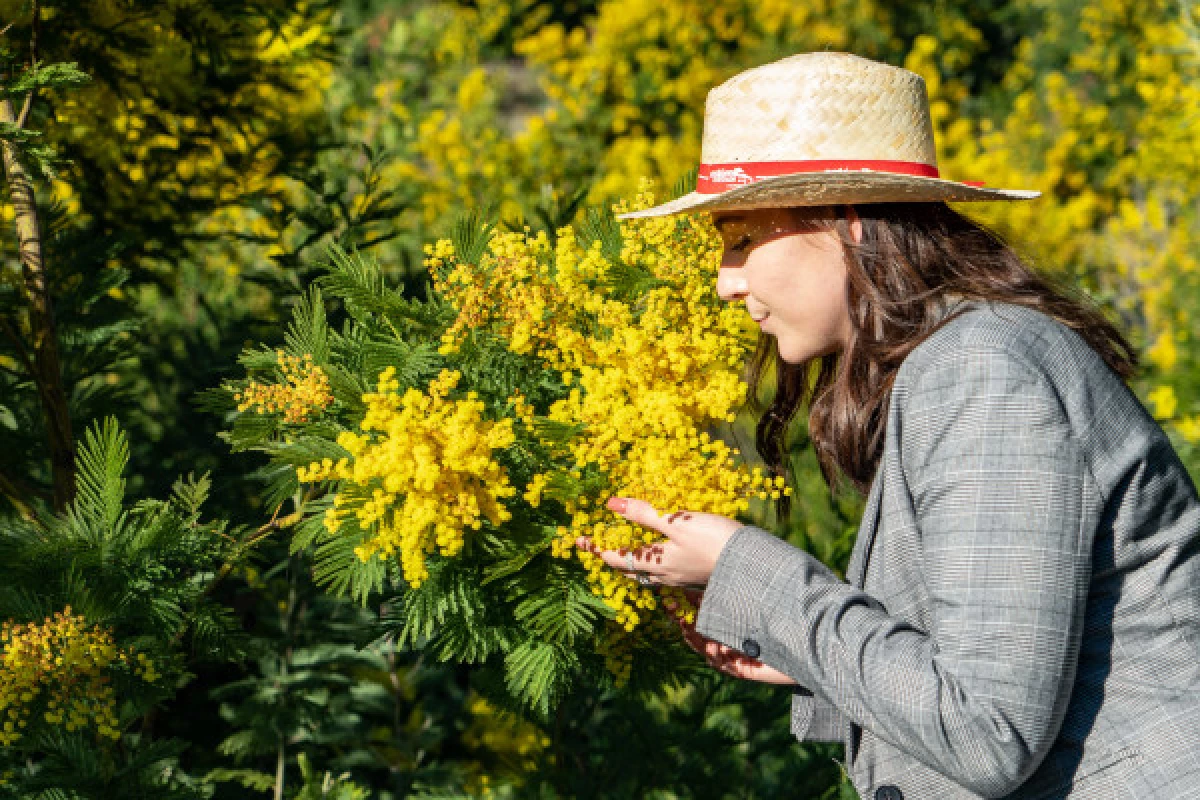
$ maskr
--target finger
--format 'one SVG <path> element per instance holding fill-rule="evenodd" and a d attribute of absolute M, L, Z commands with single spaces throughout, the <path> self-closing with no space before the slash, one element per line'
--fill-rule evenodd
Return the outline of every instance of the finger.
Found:
<path fill-rule="evenodd" d="M 590 552 L 597 554 L 610 567 L 631 577 L 640 572 L 650 576 L 660 582 L 664 572 L 662 568 L 663 562 L 663 552 L 661 546 L 656 545 L 631 551 L 626 549 L 614 550 L 598 550 L 593 546 Z"/>
<path fill-rule="evenodd" d="M 715 668 L 724 673 L 737 677 L 741 677 L 741 671 L 737 662 L 727 653 L 722 653 L 717 659 L 714 664 Z"/>
<path fill-rule="evenodd" d="M 723 654 L 723 650 L 724 646 L 713 640 L 706 640 L 704 644 L 705 653 L 706 657 L 714 659 L 720 659 Z"/>
<path fill-rule="evenodd" d="M 596 552 L 595 548 L 590 537 L 581 536 L 576 538 L 575 544 L 578 549 L 590 552 Z"/>
<path fill-rule="evenodd" d="M 682 637 L 687 645 L 698 653 L 705 654 L 706 639 L 694 631 L 681 626 Z"/>
<path fill-rule="evenodd" d="M 702 656 L 706 655 L 704 652 L 703 643 L 695 641 L 693 637 L 684 636 L 684 642 L 692 651 Z"/>
<path fill-rule="evenodd" d="M 667 522 L 667 518 L 659 514 L 655 508 L 645 501 L 634 498 L 611 497 L 607 503 L 607 507 L 630 521 L 659 532 L 670 538 L 678 531 L 678 526 L 673 527 Z"/>
<path fill-rule="evenodd" d="M 695 517 L 690 511 L 677 511 L 667 515 L 666 520 L 667 524 L 674 524 L 681 520 L 684 521 L 690 521 Z"/>

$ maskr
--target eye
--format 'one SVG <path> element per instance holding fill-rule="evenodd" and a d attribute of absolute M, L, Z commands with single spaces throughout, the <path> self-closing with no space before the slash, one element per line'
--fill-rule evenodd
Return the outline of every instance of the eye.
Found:
<path fill-rule="evenodd" d="M 738 239 L 737 243 L 730 247 L 729 249 L 734 252 L 740 252 L 744 251 L 751 241 L 750 236 L 744 235 Z"/>

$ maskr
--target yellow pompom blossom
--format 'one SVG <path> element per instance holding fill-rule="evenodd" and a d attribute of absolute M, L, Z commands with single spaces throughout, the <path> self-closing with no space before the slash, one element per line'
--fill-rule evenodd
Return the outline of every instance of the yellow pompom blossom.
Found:
<path fill-rule="evenodd" d="M 533 428 L 535 421 L 535 410 L 529 403 L 522 393 L 518 391 L 509 398 L 509 402 L 517 416 L 527 428 Z"/>
<path fill-rule="evenodd" d="M 479 264 L 458 262 L 448 241 L 426 249 L 436 287 L 460 312 L 443 341 L 444 352 L 454 352 L 468 331 L 484 326 L 504 338 L 513 353 L 535 355 L 560 374 L 569 394 L 549 407 L 548 420 L 582 427 L 585 432 L 568 443 L 561 468 L 579 478 L 585 471 L 606 476 L 613 494 L 642 498 L 661 509 L 688 509 L 732 516 L 749 509 L 749 497 L 778 497 L 783 482 L 737 466 L 738 451 L 705 430 L 718 423 L 731 422 L 747 391 L 739 373 L 753 338 L 744 309 L 718 301 L 714 290 L 722 245 L 707 218 L 641 220 L 626 224 L 620 268 L 608 259 L 599 240 L 585 246 L 570 227 L 558 231 L 554 245 L 545 233 L 497 233 Z M 603 505 L 608 496 L 564 497 L 569 523 L 560 527 L 551 552 L 560 557 L 572 557 L 575 537 L 587 534 L 602 550 L 635 548 L 659 541 L 657 534 L 617 519 Z M 632 631 L 644 611 L 656 608 L 655 593 L 605 566 L 596 555 L 578 552 L 594 590 L 616 613 L 617 623 Z M 623 268 L 644 270 L 649 288 L 623 295 L 615 289 Z M 541 500 L 548 478 L 539 474 L 525 494 L 532 506 Z M 654 203 L 645 184 L 633 207 Z"/>
<path fill-rule="evenodd" d="M 599 647 L 599 654 L 604 658 L 606 667 L 618 687 L 623 686 L 627 683 L 632 673 L 635 641 L 625 627 L 619 627 L 602 640 Z"/>
<path fill-rule="evenodd" d="M 115 740 L 120 737 L 116 715 L 116 698 L 108 673 L 115 664 L 122 664 L 145 682 L 154 682 L 158 677 L 153 664 L 143 653 L 133 657 L 131 653 L 116 646 L 111 632 L 89 624 L 68 607 L 39 623 L 15 624 L 6 621 L 0 628 L 0 744 L 8 747 L 18 740 L 28 726 L 35 709 L 40 710 L 46 723 L 63 727 L 68 732 L 91 729 L 99 736 Z"/>
<path fill-rule="evenodd" d="M 517 716 L 503 711 L 477 695 L 468 700 L 466 708 L 471 720 L 462 735 L 462 743 L 469 750 L 488 761 L 497 760 L 513 769 L 518 786 L 522 783 L 521 778 L 536 770 L 539 758 L 551 745 L 551 739 L 535 725 Z M 484 775 L 479 778 L 481 791 L 486 788 L 488 777 Z M 471 796 L 481 796 L 477 793 Z"/>
<path fill-rule="evenodd" d="M 1184 440 L 1190 444 L 1200 444 L 1200 415 L 1194 415 L 1181 419 L 1176 426 Z"/>
<path fill-rule="evenodd" d="M 541 473 L 536 475 L 531 479 L 523 496 L 530 506 L 536 508 L 540 505 L 542 495 L 545 490 L 549 480 L 549 475 L 545 473 Z"/>
<path fill-rule="evenodd" d="M 311 415 L 328 407 L 333 401 L 328 377 L 324 370 L 315 364 L 310 353 L 299 357 L 291 356 L 277 350 L 278 361 L 285 383 L 281 384 L 263 384 L 252 380 L 245 389 L 236 393 L 237 411 L 242 412 L 252 409 L 258 413 L 282 413 L 286 422 L 296 424 L 308 421 Z"/>
<path fill-rule="evenodd" d="M 1178 407 L 1178 399 L 1173 388 L 1165 385 L 1158 387 L 1149 393 L 1147 398 L 1153 407 L 1154 416 L 1161 421 L 1172 419 Z"/>
<path fill-rule="evenodd" d="M 324 521 L 328 531 L 338 533 L 348 522 L 372 534 L 355 552 L 363 562 L 377 555 L 384 559 L 399 551 L 404 578 L 416 588 L 429 576 L 426 555 L 436 552 L 451 558 L 462 550 L 467 530 L 480 530 L 483 518 L 498 526 L 512 517 L 502 501 L 516 493 L 504 469 L 494 458 L 494 454 L 515 442 L 511 418 L 492 422 L 483 417 L 485 406 L 472 391 L 462 399 L 448 399 L 462 375 L 457 371 L 443 370 L 424 393 L 411 388 L 400 394 L 394 368 L 389 367 L 380 374 L 376 391 L 362 396 L 367 409 L 357 432 L 345 431 L 336 440 L 351 455 L 336 462 L 328 459 L 297 470 L 300 482 L 342 481 Z"/>

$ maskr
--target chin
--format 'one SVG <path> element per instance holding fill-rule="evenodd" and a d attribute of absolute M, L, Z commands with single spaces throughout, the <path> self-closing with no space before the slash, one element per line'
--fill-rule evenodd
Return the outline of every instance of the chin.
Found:
<path fill-rule="evenodd" d="M 810 344 L 792 343 L 785 343 L 777 340 L 777 351 L 781 360 L 785 363 L 792 365 L 799 365 L 818 358 L 835 353 L 839 348 L 835 345 L 821 347 Z"/>
<path fill-rule="evenodd" d="M 797 365 L 805 363 L 816 356 L 812 351 L 804 350 L 785 349 L 780 348 L 778 352 L 781 360 L 785 363 L 792 365 Z"/>

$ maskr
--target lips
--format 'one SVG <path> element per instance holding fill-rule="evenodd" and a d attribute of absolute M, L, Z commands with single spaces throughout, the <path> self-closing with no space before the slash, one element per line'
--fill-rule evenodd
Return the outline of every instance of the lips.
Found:
<path fill-rule="evenodd" d="M 758 316 L 751 315 L 753 320 L 757 323 L 761 324 L 761 323 L 767 319 L 770 315 L 769 313 Z"/>

